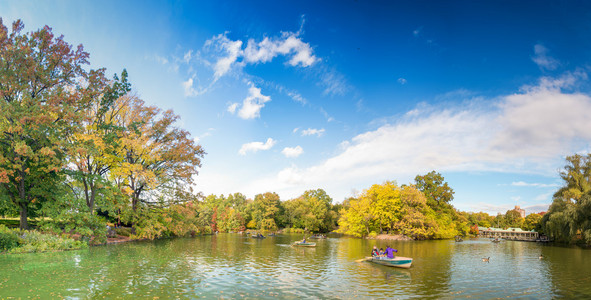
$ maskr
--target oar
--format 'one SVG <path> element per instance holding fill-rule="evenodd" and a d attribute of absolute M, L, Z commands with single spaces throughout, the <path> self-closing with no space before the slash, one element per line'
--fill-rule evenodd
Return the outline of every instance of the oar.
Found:
<path fill-rule="evenodd" d="M 359 263 L 362 262 L 369 260 L 373 259 L 371 258 L 373 257 L 364 257 L 366 258 L 356 260 L 355 262 Z"/>

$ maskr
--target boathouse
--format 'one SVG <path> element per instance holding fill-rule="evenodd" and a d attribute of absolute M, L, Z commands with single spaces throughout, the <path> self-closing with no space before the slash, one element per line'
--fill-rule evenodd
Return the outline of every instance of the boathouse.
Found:
<path fill-rule="evenodd" d="M 478 226 L 478 234 L 480 237 L 491 238 L 501 238 L 511 240 L 536 241 L 539 237 L 539 233 L 534 231 L 525 231 L 520 228 L 508 228 L 506 229 L 490 227 L 482 227 Z"/>

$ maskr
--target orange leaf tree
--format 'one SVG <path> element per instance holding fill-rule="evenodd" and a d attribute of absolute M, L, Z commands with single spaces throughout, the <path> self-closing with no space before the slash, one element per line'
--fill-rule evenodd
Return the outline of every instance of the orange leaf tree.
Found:
<path fill-rule="evenodd" d="M 0 179 L 1 193 L 6 194 L 20 210 L 20 227 L 24 229 L 28 228 L 27 216 L 30 206 L 54 197 L 55 186 L 61 182 L 60 178 L 64 165 L 68 138 L 81 119 L 80 112 L 86 108 L 90 99 L 97 91 L 96 79 L 101 77 L 102 70 L 86 72 L 81 66 L 88 64 L 89 55 L 80 44 L 76 49 L 63 40 L 63 36 L 55 37 L 50 27 L 46 27 L 31 33 L 22 33 L 24 26 L 20 20 L 14 22 L 10 34 L 0 18 Z"/>

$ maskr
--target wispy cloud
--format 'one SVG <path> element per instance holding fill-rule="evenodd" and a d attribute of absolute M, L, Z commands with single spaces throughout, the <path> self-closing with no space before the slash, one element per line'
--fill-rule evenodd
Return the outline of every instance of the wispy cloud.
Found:
<path fill-rule="evenodd" d="M 322 136 L 324 134 L 325 130 L 324 128 L 321 129 L 309 128 L 308 129 L 302 130 L 301 133 L 302 136 L 306 136 L 315 135 L 318 137 Z"/>
<path fill-rule="evenodd" d="M 515 182 L 512 182 L 511 184 L 512 186 L 525 187 L 531 187 L 550 188 L 548 187 L 553 188 L 558 187 L 558 185 L 556 184 L 552 184 L 534 183 L 527 183 L 523 181 L 519 181 Z"/>
<path fill-rule="evenodd" d="M 300 156 L 303 152 L 303 150 L 301 146 L 297 146 L 295 147 L 285 147 L 282 151 L 281 153 L 286 157 L 289 158 L 294 158 Z"/>
<path fill-rule="evenodd" d="M 208 128 L 208 130 L 204 133 L 200 135 L 195 137 L 194 140 L 197 143 L 203 139 L 204 138 L 211 136 L 215 130 L 214 128 Z"/>
<path fill-rule="evenodd" d="M 200 94 L 198 90 L 196 90 L 193 86 L 193 78 L 190 78 L 186 81 L 182 82 L 182 84 L 184 92 L 185 97 L 192 97 L 196 96 Z"/>
<path fill-rule="evenodd" d="M 320 80 L 319 85 L 324 88 L 323 94 L 332 96 L 337 95 L 343 95 L 350 89 L 343 75 L 335 70 L 326 68 L 320 70 Z"/>
<path fill-rule="evenodd" d="M 407 81 L 405 78 L 398 78 L 398 80 L 397 80 L 399 84 L 404 85 L 408 82 Z"/>
<path fill-rule="evenodd" d="M 204 47 L 207 49 L 213 49 L 214 53 L 219 53 L 220 55 L 217 59 L 214 65 L 214 81 L 217 81 L 221 77 L 230 71 L 232 65 L 236 62 L 243 52 L 241 48 L 242 46 L 242 41 L 238 40 L 234 41 L 230 40 L 227 36 L 227 31 L 226 33 L 215 36 L 211 39 L 206 41 Z"/>
<path fill-rule="evenodd" d="M 241 155 L 245 155 L 249 152 L 255 153 L 259 151 L 260 150 L 268 150 L 272 148 L 275 145 L 276 141 L 269 137 L 265 143 L 259 142 L 253 142 L 247 143 L 242 145 L 240 151 L 239 149 L 239 154 Z"/>
<path fill-rule="evenodd" d="M 532 60 L 542 69 L 550 70 L 554 70 L 560 65 L 559 61 L 555 59 L 548 55 L 549 50 L 544 46 L 541 44 L 536 44 L 534 47 L 534 56 L 532 56 Z"/>
<path fill-rule="evenodd" d="M 258 88 L 251 84 L 251 86 L 248 91 L 248 95 L 243 101 L 241 107 L 239 103 L 232 103 L 227 107 L 227 111 L 233 114 L 235 113 L 239 106 L 238 116 L 243 119 L 253 119 L 259 117 L 261 109 L 265 106 L 265 103 L 271 101 L 270 96 L 263 95 L 260 88 Z"/>

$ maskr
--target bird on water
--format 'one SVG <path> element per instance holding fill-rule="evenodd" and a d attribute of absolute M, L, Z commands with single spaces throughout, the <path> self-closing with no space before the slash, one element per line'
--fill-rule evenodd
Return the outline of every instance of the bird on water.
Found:
<path fill-rule="evenodd" d="M 489 262 L 490 258 L 490 257 L 486 258 L 482 258 L 482 261 L 485 262 Z"/>

